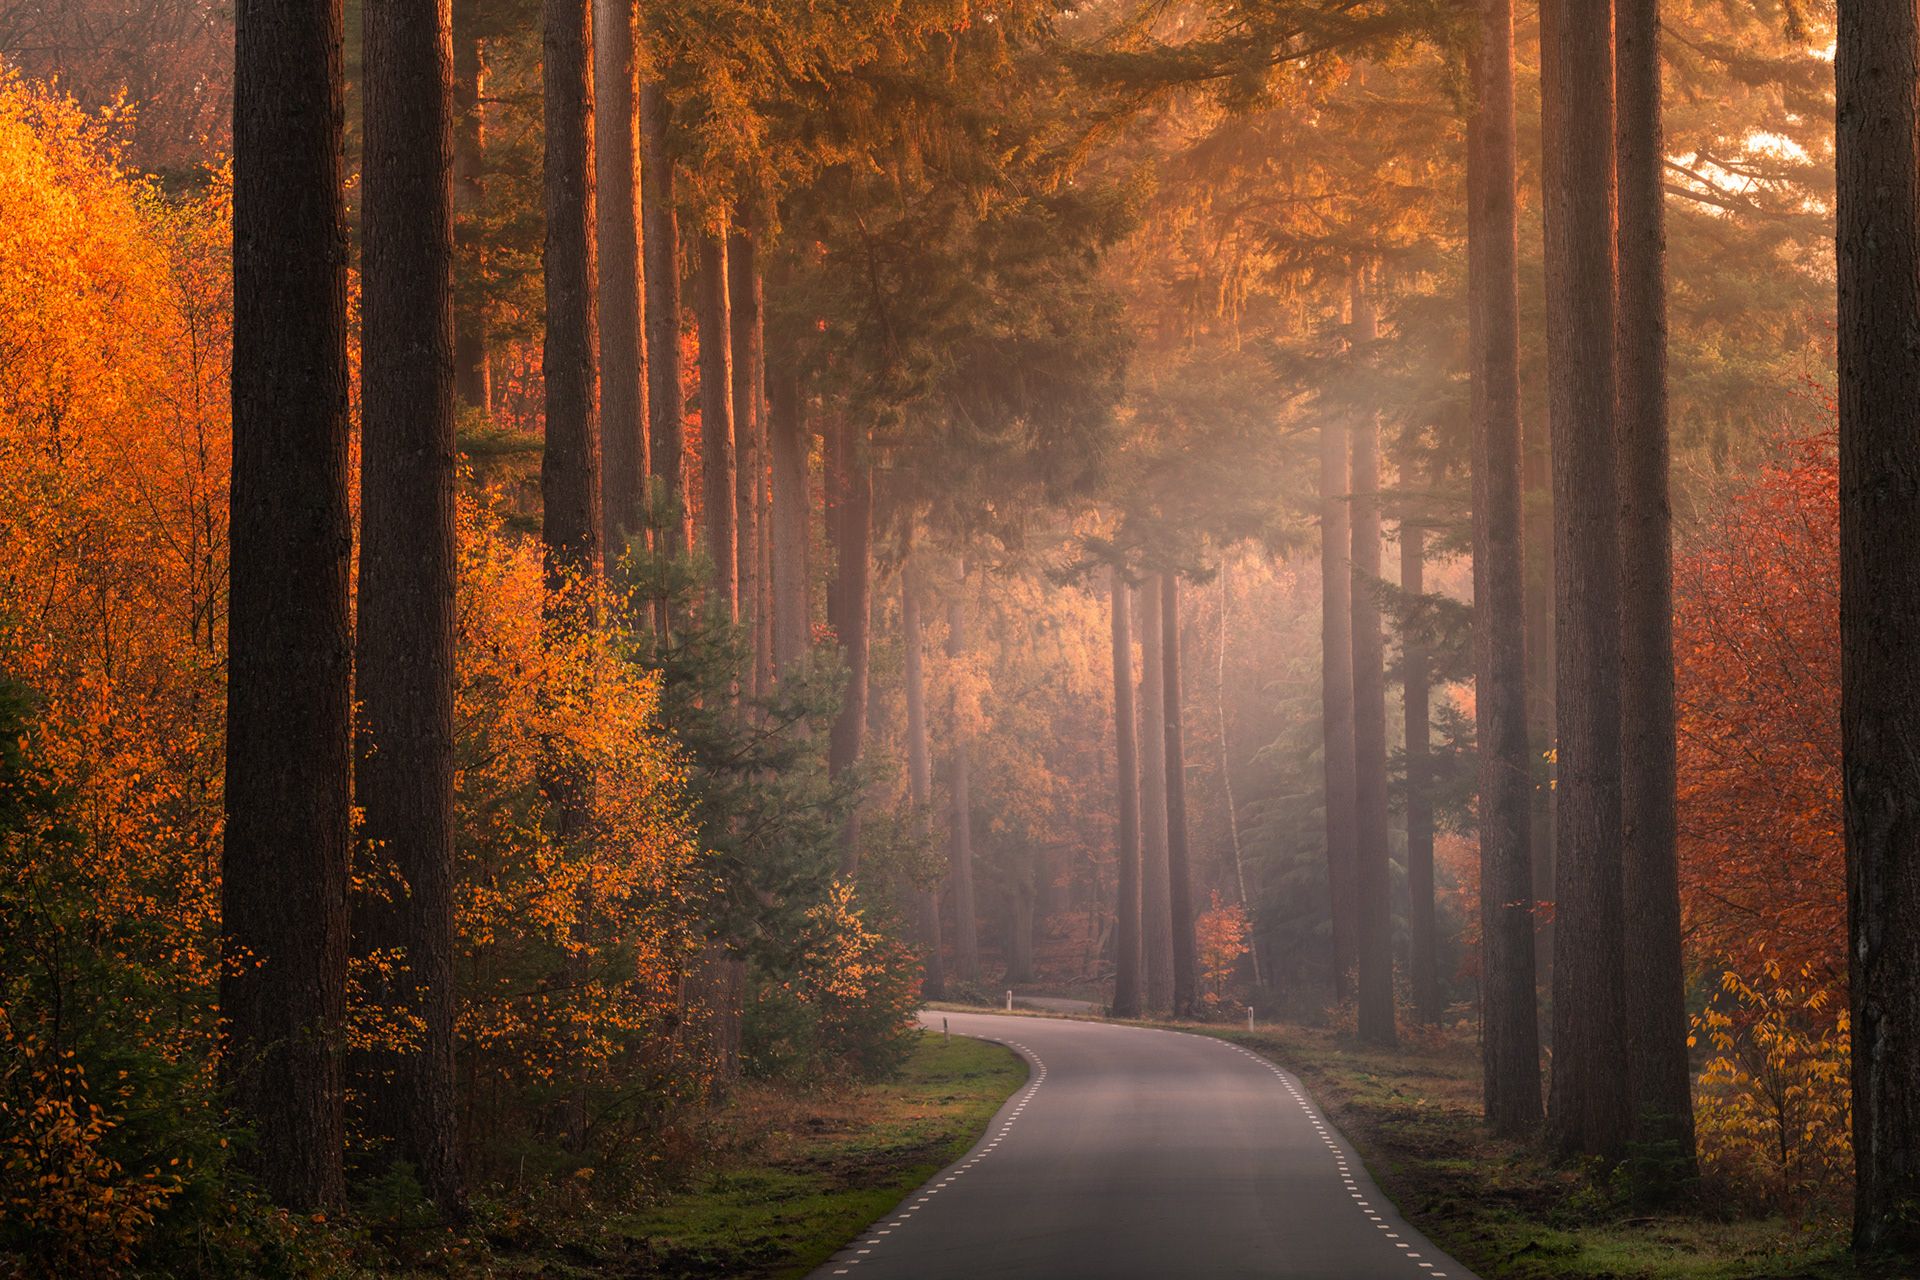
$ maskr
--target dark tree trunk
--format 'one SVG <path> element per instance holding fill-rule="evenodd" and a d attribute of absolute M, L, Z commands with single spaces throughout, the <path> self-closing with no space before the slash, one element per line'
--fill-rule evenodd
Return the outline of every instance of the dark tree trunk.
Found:
<path fill-rule="evenodd" d="M 1142 936 L 1147 1008 L 1155 1012 L 1172 1008 L 1172 944 L 1170 890 L 1167 856 L 1167 801 L 1165 755 L 1165 710 L 1160 577 L 1149 574 L 1138 594 L 1143 670 L 1140 683 L 1140 787 L 1142 822 Z"/>
<path fill-rule="evenodd" d="M 834 619 L 848 676 L 841 707 L 830 734 L 830 770 L 838 778 L 857 768 L 862 753 L 867 709 L 870 642 L 871 576 L 872 472 L 865 445 L 850 422 L 842 421 L 835 426 L 834 446 L 836 573 L 833 595 L 837 606 Z M 856 797 L 843 831 L 840 869 L 843 876 L 852 876 L 858 871 L 860 844 L 859 804 Z"/>
<path fill-rule="evenodd" d="M 1618 1058 L 1624 1035 L 1621 828 L 1619 521 L 1615 439 L 1613 161 L 1613 45 L 1611 6 L 1551 0 L 1542 8 L 1543 131 L 1550 413 L 1553 438 L 1558 705 L 1557 887 L 1553 1023 L 1554 1051 L 1549 1113 L 1552 1146 L 1564 1154 L 1616 1155 L 1623 1149 L 1632 1121 L 1626 1079 Z"/>
<path fill-rule="evenodd" d="M 1177 575 L 1162 573 L 1162 653 L 1168 837 L 1169 901 L 1172 942 L 1172 1007 L 1175 1018 L 1190 1018 L 1198 1015 L 1198 957 L 1188 836 L 1184 754 L 1183 689 L 1181 671 L 1181 634 Z"/>
<path fill-rule="evenodd" d="M 1556 740 L 1553 527 L 1550 428 L 1544 413 L 1536 424 L 1523 425 L 1523 486 L 1524 634 L 1528 705 L 1528 739 L 1534 753 L 1529 760 L 1530 838 L 1534 900 L 1551 905 L 1555 895 L 1555 802 L 1543 756 Z M 1536 1000 L 1551 987 L 1553 935 L 1551 911 L 1534 913 Z"/>
<path fill-rule="evenodd" d="M 1414 630 L 1403 636 L 1406 853 L 1409 894 L 1409 976 L 1415 1013 L 1423 1022 L 1436 1023 L 1443 1012 L 1437 961 L 1434 885 L 1434 818 L 1431 788 L 1430 729 L 1430 659 L 1424 638 Z M 1424 594 L 1424 527 L 1412 520 L 1403 520 L 1400 532 L 1401 590 L 1411 598 Z"/>
<path fill-rule="evenodd" d="M 595 0 L 595 126 L 600 401 L 603 456 L 602 495 L 602 552 L 610 569 L 626 551 L 629 539 L 643 530 L 645 479 L 650 465 L 647 434 L 648 369 L 642 320 L 644 289 L 638 180 L 638 86 L 635 61 L 635 0 Z"/>
<path fill-rule="evenodd" d="M 1920 92 L 1920 29 L 1913 4 L 1889 0 L 1851 0 L 1841 6 L 1837 57 L 1842 726 L 1849 911 L 1856 1248 L 1920 1253 L 1920 775 L 1920 631 L 1920 431 L 1915 430 L 1915 406 L 1920 404 L 1920 364 L 1912 343 L 1920 324 L 1920 163 L 1916 155 Z"/>
<path fill-rule="evenodd" d="M 739 613 L 748 628 L 752 651 L 752 687 L 757 694 L 765 691 L 771 683 L 770 653 L 765 630 L 762 571 L 765 530 L 761 519 L 766 468 L 766 419 L 762 410 L 765 367 L 762 334 L 762 291 L 756 240 L 749 231 L 739 230 L 729 237 L 727 259 L 731 333 L 731 396 L 737 460 L 736 515 Z"/>
<path fill-rule="evenodd" d="M 1123 571 L 1117 566 L 1112 570 L 1111 609 L 1118 818 L 1117 921 L 1116 974 L 1112 1011 L 1114 1017 L 1137 1018 L 1141 1013 L 1141 930 L 1139 808 L 1131 624 L 1129 592 Z"/>
<path fill-rule="evenodd" d="M 1355 876 L 1358 901 L 1358 1034 L 1364 1042 L 1385 1046 L 1396 1040 L 1393 977 L 1392 884 L 1390 870 L 1384 657 L 1384 641 L 1377 593 L 1382 564 L 1380 493 L 1379 419 L 1374 413 L 1362 413 L 1351 438 L 1351 575 L 1355 788 Z M 1353 315 L 1356 342 L 1370 345 L 1377 337 L 1376 307 L 1363 278 L 1354 284 Z"/>
<path fill-rule="evenodd" d="M 810 521 L 808 435 L 803 418 L 798 376 L 777 366 L 770 373 L 768 389 L 768 429 L 771 460 L 772 573 L 773 577 L 773 657 L 776 670 L 783 676 L 807 654 L 811 641 L 810 573 L 809 569 Z"/>
<path fill-rule="evenodd" d="M 342 1030 L 347 960 L 350 783 L 348 409 L 343 171 L 342 10 L 338 2 L 292 5 L 242 0 L 236 11 L 233 192 L 234 334 L 231 381 L 233 437 L 230 513 L 229 668 L 222 899 L 222 1069 L 235 1111 L 255 1135 L 251 1163 L 268 1195 L 296 1211 L 329 1209 L 343 1200 Z"/>
<path fill-rule="evenodd" d="M 649 439 L 654 490 L 672 509 L 660 512 L 668 555 L 689 555 L 693 544 L 681 373 L 681 256 L 675 200 L 674 162 L 668 136 L 671 108 L 661 84 L 649 81 L 641 87 L 641 125 L 643 141 L 642 192 L 646 351 L 648 359 Z"/>
<path fill-rule="evenodd" d="M 739 568 L 739 536 L 736 501 L 738 470 L 732 403 L 731 329 L 726 239 L 703 233 L 698 239 L 697 317 L 699 348 L 704 544 L 713 569 L 712 608 L 717 616 L 734 623 L 740 619 Z"/>
<path fill-rule="evenodd" d="M 484 194 L 485 106 L 486 70 L 481 40 L 476 31 L 479 0 L 454 0 L 453 13 L 454 206 L 456 213 L 457 278 L 478 281 L 484 269 L 485 251 L 479 220 Z M 455 292 L 455 393 L 461 406 L 486 412 L 491 408 L 490 354 L 486 313 L 477 289 L 470 287 Z"/>
<path fill-rule="evenodd" d="M 1618 437 L 1621 510 L 1622 810 L 1626 1051 L 1636 1140 L 1678 1142 L 1687 1165 L 1692 1163 L 1694 1133 L 1677 860 L 1677 775 L 1672 617 L 1672 559 L 1668 432 L 1663 128 L 1658 43 L 1658 0 L 1617 0 L 1616 19 L 1619 202 Z"/>
<path fill-rule="evenodd" d="M 925 709 L 924 648 L 919 576 L 911 555 L 901 566 L 902 629 L 905 652 L 905 689 L 910 803 L 913 808 L 916 835 L 931 849 L 932 845 L 931 761 Z M 940 922 L 938 887 L 926 889 L 917 895 L 918 921 L 925 955 L 922 994 L 925 999 L 943 999 L 945 978 Z"/>
<path fill-rule="evenodd" d="M 977 914 L 973 877 L 970 780 L 970 739 L 960 719 L 957 700 L 951 707 L 953 726 L 950 749 L 949 786 L 951 805 L 949 857 L 949 879 L 955 926 L 955 970 L 962 983 L 977 984 L 980 979 Z M 967 652 L 964 599 L 965 576 L 964 565 L 953 596 L 949 602 L 947 651 L 950 659 L 961 659 Z"/>
<path fill-rule="evenodd" d="M 1358 907 L 1354 692 L 1352 626 L 1351 522 L 1347 429 L 1343 423 L 1325 419 L 1320 426 L 1320 526 L 1322 594 L 1322 689 L 1324 820 L 1330 905 L 1332 992 L 1335 1003 L 1348 999 L 1358 943 Z"/>
<path fill-rule="evenodd" d="M 1532 870 L 1533 755 L 1529 747 L 1518 332 L 1518 265 L 1512 0 L 1480 0 L 1481 38 L 1474 64 L 1474 113 L 1469 125 L 1469 242 L 1476 730 L 1479 752 L 1479 815 L 1482 951 L 1482 1049 L 1486 1118 L 1497 1132 L 1513 1135 L 1531 1132 L 1541 1121 Z"/>
<path fill-rule="evenodd" d="M 1254 924 L 1254 906 L 1248 888 L 1243 843 L 1233 784 L 1233 759 L 1230 746 L 1225 680 L 1229 633 L 1230 588 L 1227 567 L 1223 562 L 1219 574 L 1219 622 L 1216 655 L 1216 716 L 1219 740 L 1222 789 L 1239 904 L 1246 913 L 1249 923 L 1249 952 L 1255 988 L 1265 988 L 1268 982 L 1268 971 L 1263 961 L 1264 948 L 1260 931 Z"/>
<path fill-rule="evenodd" d="M 442 1212 L 458 1213 L 461 1199 L 454 1112 L 453 830 L 454 596 L 455 591 L 453 269 L 451 46 L 444 9 L 396 0 L 368 0 L 365 12 L 361 531 L 355 694 L 362 710 L 356 789 L 375 885 L 356 899 L 354 944 L 360 954 L 399 957 L 370 995 L 396 1024 L 417 1018 L 422 1038 L 417 1049 L 372 1051 L 360 1065 L 366 1135 L 386 1144 L 381 1157 L 408 1163 Z"/>

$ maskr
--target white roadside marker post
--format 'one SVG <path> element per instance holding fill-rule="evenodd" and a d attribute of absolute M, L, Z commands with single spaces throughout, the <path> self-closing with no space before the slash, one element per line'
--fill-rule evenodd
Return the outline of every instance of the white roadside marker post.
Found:
<path fill-rule="evenodd" d="M 1006 1011 L 1009 1012 L 1013 1011 L 1013 993 L 1010 989 L 1006 991 Z"/>
<path fill-rule="evenodd" d="M 1254 1011 L 1251 1005 L 1248 1009 L 1248 1029 L 1250 1032 L 1254 1030 Z"/>

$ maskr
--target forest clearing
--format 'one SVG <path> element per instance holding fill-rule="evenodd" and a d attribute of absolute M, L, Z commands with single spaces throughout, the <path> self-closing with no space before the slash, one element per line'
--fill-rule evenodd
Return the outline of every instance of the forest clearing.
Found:
<path fill-rule="evenodd" d="M 1920 1274 L 1920 2 L 1892 0 L 21 0 L 0 6 L 0 1277 L 1279 1276 L 1300 1280 L 1843 1280 Z"/>

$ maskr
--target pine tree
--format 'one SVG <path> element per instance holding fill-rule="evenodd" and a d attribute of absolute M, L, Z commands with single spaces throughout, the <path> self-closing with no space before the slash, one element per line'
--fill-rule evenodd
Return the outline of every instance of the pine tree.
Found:
<path fill-rule="evenodd" d="M 1118 818 L 1116 977 L 1111 1012 L 1117 1018 L 1138 1018 L 1142 1012 L 1141 991 L 1142 972 L 1138 764 L 1136 757 L 1136 721 L 1133 697 L 1133 655 L 1130 594 L 1123 570 L 1116 564 L 1111 571 L 1111 613 Z"/>
<path fill-rule="evenodd" d="M 1161 574 L 1162 652 L 1168 834 L 1169 902 L 1172 937 L 1172 1013 L 1175 1018 L 1192 1018 L 1198 1015 L 1198 961 L 1186 797 L 1181 636 L 1177 574 L 1168 572 Z"/>
<path fill-rule="evenodd" d="M 595 189 L 602 480 L 602 549 L 608 564 L 616 563 L 644 522 L 645 483 L 650 467 L 648 440 L 648 362 L 643 330 L 644 282 L 641 244 L 639 173 L 639 89 L 635 56 L 635 0 L 594 0 L 594 53 L 596 185 Z"/>

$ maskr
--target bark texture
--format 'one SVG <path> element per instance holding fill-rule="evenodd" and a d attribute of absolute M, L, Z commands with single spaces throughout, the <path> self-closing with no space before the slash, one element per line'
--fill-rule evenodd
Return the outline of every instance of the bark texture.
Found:
<path fill-rule="evenodd" d="M 1348 433 L 1344 424 L 1329 420 L 1320 424 L 1320 527 L 1322 595 L 1322 703 L 1324 794 L 1323 803 L 1330 902 L 1332 993 L 1336 1003 L 1347 999 L 1358 947 L 1358 889 L 1354 819 L 1356 814 L 1354 720 Z"/>
<path fill-rule="evenodd" d="M 1198 958 L 1188 833 L 1184 753 L 1183 695 L 1178 577 L 1169 571 L 1161 576 L 1162 654 L 1168 837 L 1169 903 L 1172 940 L 1172 1010 L 1175 1017 L 1194 1017 L 1198 1011 Z"/>
<path fill-rule="evenodd" d="M 1139 689 L 1140 735 L 1140 785 L 1142 820 L 1142 933 L 1146 1007 L 1152 1011 L 1170 1010 L 1172 1002 L 1172 938 L 1167 857 L 1167 823 L 1164 674 L 1160 577 L 1150 574 L 1137 593 L 1142 654 L 1142 672 Z"/>
<path fill-rule="evenodd" d="M 701 412 L 703 546 L 712 568 L 710 608 L 717 617 L 733 623 L 740 619 L 739 568 L 739 537 L 736 500 L 738 466 L 733 416 L 732 331 L 728 290 L 727 246 L 724 237 L 704 233 L 698 239 L 697 297 Z"/>
<path fill-rule="evenodd" d="M 348 411 L 343 173 L 342 10 L 336 0 L 302 5 L 242 0 L 236 9 L 234 102 L 232 460 L 230 503 L 229 668 L 222 897 L 222 1070 L 235 1110 L 256 1136 L 250 1162 L 266 1192 L 282 1205 L 304 1212 L 331 1208 L 343 1200 L 342 1032 L 347 952 L 350 781 Z"/>
<path fill-rule="evenodd" d="M 455 469 L 451 41 L 447 8 L 398 0 L 368 0 L 365 11 L 363 188 L 361 525 L 355 691 L 362 712 L 355 789 L 375 885 L 355 900 L 354 943 L 359 954 L 397 957 L 369 993 L 396 1023 L 417 1018 L 422 1034 L 417 1050 L 370 1052 L 362 1063 L 363 1128 L 384 1146 L 380 1158 L 407 1162 L 442 1212 L 458 1212 L 461 1200 L 454 1106 L 454 719 Z"/>
<path fill-rule="evenodd" d="M 1541 8 L 1549 392 L 1553 457 L 1557 626 L 1557 883 L 1550 1141 L 1562 1154 L 1618 1155 L 1630 1131 L 1631 1108 L 1618 1054 L 1624 1037 L 1622 927 L 1619 554 L 1615 429 L 1614 296 L 1613 37 L 1610 5 L 1551 0 Z"/>
<path fill-rule="evenodd" d="M 1481 1039 L 1485 1114 L 1495 1131 L 1515 1136 L 1538 1128 L 1541 1112 L 1533 886 L 1533 755 L 1529 744 L 1518 325 L 1518 265 L 1512 0 L 1480 0 L 1480 36 L 1474 67 L 1474 111 L 1469 130 L 1468 187 L 1475 671 L 1482 935 Z"/>
<path fill-rule="evenodd" d="M 669 507 L 658 514 L 667 554 L 685 556 L 692 550 L 692 534 L 681 373 L 681 256 L 675 200 L 674 158 L 668 141 L 671 108 L 661 84 L 649 80 L 641 88 L 641 125 L 643 141 L 642 196 L 646 352 L 648 357 L 648 430 L 655 495 Z"/>
<path fill-rule="evenodd" d="M 1382 563 L 1379 431 L 1378 415 L 1366 412 L 1355 425 L 1351 439 L 1351 543 L 1355 813 L 1354 820 L 1358 963 L 1358 1032 L 1363 1042 L 1390 1046 L 1396 1039 L 1393 987 L 1392 889 L 1389 842 L 1384 647 L 1378 592 Z M 1375 303 L 1364 279 L 1354 286 L 1353 315 L 1356 342 L 1368 345 L 1378 337 Z"/>
<path fill-rule="evenodd" d="M 1123 571 L 1117 566 L 1112 570 L 1111 607 L 1118 819 L 1117 881 L 1116 976 L 1111 1010 L 1114 1017 L 1136 1018 L 1142 1013 L 1141 988 L 1142 975 L 1139 813 L 1130 593 Z"/>
<path fill-rule="evenodd" d="M 454 0 L 452 11 L 453 40 L 454 186 L 457 255 L 463 274 L 477 282 L 484 267 L 485 249 L 478 222 L 484 196 L 484 177 L 486 64 L 483 43 L 477 32 L 479 0 Z M 486 412 L 491 409 L 491 375 L 487 318 L 480 291 L 471 285 L 455 293 L 455 392 L 461 406 Z"/>
<path fill-rule="evenodd" d="M 1920 329 L 1920 161 L 1915 154 L 1920 112 L 1920 28 L 1914 5 L 1896 0 L 1851 0 L 1841 6 L 1837 56 L 1842 708 L 1844 803 L 1848 869 L 1856 1247 L 1920 1253 L 1920 769 L 1920 632 L 1920 435 L 1914 416 L 1920 401 L 1920 359 L 1913 344 Z"/>
<path fill-rule="evenodd" d="M 798 375 L 777 367 L 770 371 L 768 386 L 768 426 L 771 472 L 773 658 L 776 671 L 784 677 L 807 654 L 811 641 L 810 573 L 809 568 L 810 526 L 808 434 L 803 417 Z"/>
<path fill-rule="evenodd" d="M 611 568 L 626 551 L 629 539 L 643 531 L 645 479 L 650 465 L 647 432 L 648 365 L 642 323 L 644 284 L 640 237 L 638 86 L 635 53 L 635 0 L 594 0 L 595 118 L 600 403 L 603 462 L 602 485 L 603 555 Z"/>

